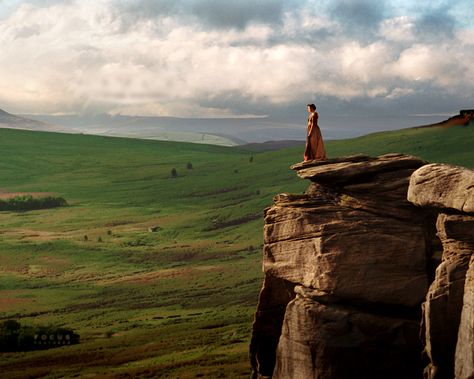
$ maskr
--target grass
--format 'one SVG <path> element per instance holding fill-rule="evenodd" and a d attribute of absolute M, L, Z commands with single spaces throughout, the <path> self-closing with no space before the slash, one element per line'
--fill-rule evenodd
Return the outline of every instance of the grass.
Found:
<path fill-rule="evenodd" d="M 367 153 L 371 155 L 379 155 L 391 152 L 398 152 L 418 156 L 430 162 L 440 162 L 474 168 L 474 152 L 472 147 L 472 143 L 474 136 L 474 122 L 468 126 L 442 127 L 416 128 L 405 129 L 387 132 L 376 133 L 354 139 L 346 140 L 331 141 L 329 147 L 329 151 L 332 156 L 337 156 L 358 153 Z"/>
<path fill-rule="evenodd" d="M 186 378 L 209 377 L 247 378 L 249 374 L 247 353 L 252 321 L 262 280 L 261 257 L 263 209 L 271 204 L 273 196 L 280 192 L 302 192 L 308 185 L 287 168 L 301 159 L 303 149 L 293 148 L 261 153 L 216 146 L 0 129 L 0 193 L 53 193 L 68 200 L 68 207 L 20 212 L 0 212 L 0 319 L 15 318 L 23 325 L 51 324 L 71 328 L 81 336 L 81 344 L 44 351 L 1 354 L 0 371 L 10 378 L 50 378 L 87 376 L 101 378 Z M 474 167 L 474 156 L 469 142 L 474 138 L 473 127 L 454 127 L 449 129 L 435 128 L 403 130 L 376 134 L 344 141 L 328 141 L 327 148 L 331 157 L 356 153 L 378 154 L 397 152 L 413 154 L 428 160 Z M 177 177 L 171 177 L 171 169 L 176 167 Z M 157 226 L 155 233 L 148 228 Z"/>

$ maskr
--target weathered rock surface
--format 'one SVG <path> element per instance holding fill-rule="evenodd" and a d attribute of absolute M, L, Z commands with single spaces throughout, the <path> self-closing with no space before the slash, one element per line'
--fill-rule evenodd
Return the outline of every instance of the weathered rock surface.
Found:
<path fill-rule="evenodd" d="M 474 217 L 459 215 L 440 214 L 437 223 L 438 235 L 443 243 L 443 254 L 442 261 L 436 270 L 435 279 L 430 287 L 423 307 L 425 328 L 425 350 L 431 362 L 428 371 L 432 377 L 448 378 L 453 377 L 454 357 L 463 302 L 465 278 L 469 265 L 469 261 L 474 250 L 474 244 L 472 240 L 472 233 L 474 229 Z"/>
<path fill-rule="evenodd" d="M 474 180 L 474 170 L 443 164 L 431 164 L 422 167 L 412 174 L 407 198 L 416 205 L 438 209 L 440 213 L 436 222 L 437 233 L 443 246 L 442 261 L 436 269 L 435 277 L 430 287 L 423 305 L 423 334 L 426 354 L 430 362 L 425 369 L 425 378 L 432 379 L 454 378 L 456 365 L 456 378 L 465 378 L 474 377 L 474 371 L 467 374 L 472 366 L 469 362 L 469 354 L 466 349 L 470 349 L 472 363 L 472 347 L 474 343 L 472 333 L 474 318 L 473 308 L 469 304 L 469 290 L 464 290 L 472 285 L 466 282 L 466 276 L 474 251 Z M 464 321 L 461 326 L 461 313 Z"/>
<path fill-rule="evenodd" d="M 264 271 L 274 276 L 299 284 L 331 293 L 337 297 L 355 302 L 371 302 L 415 306 L 420 304 L 424 298 L 427 290 L 426 257 L 424 234 L 421 226 L 345 207 L 335 203 L 324 203 L 317 197 L 313 205 L 311 197 L 306 197 L 306 202 L 302 204 L 285 202 L 281 207 L 278 197 L 274 207 L 267 211 L 265 219 L 264 236 Z"/>
<path fill-rule="evenodd" d="M 253 378 L 258 378 L 257 373 L 262 377 L 271 377 L 275 363 L 276 348 L 280 337 L 283 320 L 287 304 L 293 299 L 295 295 L 293 290 L 295 285 L 282 279 L 275 277 L 270 274 L 266 274 L 260 294 L 255 320 L 253 326 L 253 333 L 249 353 L 251 364 L 254 369 L 254 374 Z"/>
<path fill-rule="evenodd" d="M 417 320 L 408 319 L 364 312 L 359 309 L 339 304 L 325 304 L 300 294 L 301 290 L 296 292 L 300 292 L 295 299 L 288 304 L 282 332 L 278 346 L 276 366 L 273 375 L 273 379 L 346 378 L 394 378 L 417 378 L 421 376 L 422 369 L 419 359 L 419 353 L 422 348 L 418 337 L 419 327 Z"/>
<path fill-rule="evenodd" d="M 376 378 L 474 379 L 474 171 L 460 167 L 436 164 L 427 165 L 419 158 L 397 154 L 391 154 L 375 158 L 361 155 L 316 162 L 304 162 L 292 166 L 299 176 L 312 181 L 304 195 L 279 194 L 274 199 L 274 205 L 265 211 L 264 242 L 264 282 L 255 319 L 250 354 L 254 378 L 317 379 Z"/>
<path fill-rule="evenodd" d="M 455 378 L 462 379 L 474 378 L 474 254 L 470 259 L 469 269 L 467 273 L 465 282 L 463 306 L 459 328 L 456 351 L 455 358 Z"/>
<path fill-rule="evenodd" d="M 431 164 L 422 167 L 413 174 L 410 181 L 410 185 L 408 193 L 408 200 L 417 205 L 447 209 L 453 209 L 468 213 L 474 213 L 474 171 L 463 167 L 452 166 L 443 164 Z"/>
<path fill-rule="evenodd" d="M 400 154 L 387 154 L 377 157 L 371 157 L 363 155 L 358 155 L 342 158 L 331 159 L 324 161 L 315 161 L 303 162 L 291 166 L 292 169 L 297 171 L 299 177 L 323 184 L 328 183 L 332 186 L 363 181 L 375 174 L 390 171 L 396 171 L 402 169 L 416 169 L 427 163 L 416 157 Z"/>
<path fill-rule="evenodd" d="M 319 162 L 307 162 L 292 166 L 300 176 L 312 181 L 305 195 L 281 194 L 275 197 L 275 205 L 265 211 L 264 241 L 264 271 L 267 276 L 295 284 L 296 298 L 284 297 L 285 310 L 281 313 L 281 307 L 274 313 L 276 319 L 282 320 L 277 351 L 273 353 L 276 361 L 274 378 L 293 378 L 416 377 L 420 375 L 419 309 L 428 289 L 427 257 L 431 246 L 432 233 L 427 231 L 434 228 L 434 220 L 430 211 L 424 212 L 407 201 L 406 196 L 411 174 L 426 163 L 418 158 L 396 154 L 378 157 L 356 156 Z M 255 378 L 272 376 L 268 364 L 262 371 L 253 347 L 250 354 Z M 254 325 L 254 336 L 257 341 L 263 322 L 261 309 L 267 295 L 262 291 Z M 271 349 L 272 343 L 259 345 Z M 264 316 L 271 317 L 271 309 Z"/>

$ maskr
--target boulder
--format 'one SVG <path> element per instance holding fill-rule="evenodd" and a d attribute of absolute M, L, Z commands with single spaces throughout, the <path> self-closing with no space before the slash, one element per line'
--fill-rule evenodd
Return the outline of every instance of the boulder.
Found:
<path fill-rule="evenodd" d="M 355 156 L 320 161 L 303 162 L 291 167 L 302 177 L 311 181 L 305 194 L 280 194 L 274 197 L 274 205 L 265 210 L 263 269 L 265 273 L 265 280 L 255 318 L 250 354 L 254 378 L 274 377 L 279 378 L 415 378 L 421 375 L 420 357 L 422 350 L 419 338 L 420 303 L 424 300 L 428 287 L 427 258 L 430 254 L 435 227 L 435 218 L 430 210 L 421 210 L 406 200 L 410 175 L 425 163 L 418 158 L 399 154 L 391 154 L 379 157 Z"/>
<path fill-rule="evenodd" d="M 252 336 L 249 353 L 252 370 L 252 379 L 267 377 L 271 377 L 275 363 L 275 359 L 276 349 L 281 332 L 282 325 L 286 307 L 289 302 L 293 299 L 295 295 L 293 290 L 294 284 L 266 273 L 260 294 L 259 299 L 252 329 Z"/>
<path fill-rule="evenodd" d="M 426 256 L 424 233 L 421 226 L 382 217 L 362 211 L 336 205 L 317 199 L 306 198 L 306 203 L 302 206 L 295 202 L 292 206 L 280 206 L 279 202 L 266 213 L 264 231 L 264 271 L 274 276 L 312 288 L 324 291 L 351 302 L 362 302 L 394 304 L 412 307 L 421 304 L 427 291 Z"/>
<path fill-rule="evenodd" d="M 458 336 L 462 309 L 466 275 L 471 257 L 474 251 L 474 241 L 473 237 L 474 225 L 474 217 L 466 215 L 459 215 L 439 214 L 437 224 L 437 230 L 443 246 L 443 254 L 441 264 L 437 267 L 435 278 L 428 291 L 423 309 L 425 351 L 430 361 L 426 370 L 428 378 L 452 378 L 454 374 L 454 365 L 456 345 Z"/>
<path fill-rule="evenodd" d="M 468 168 L 435 163 L 426 165 L 415 171 L 411 177 L 408 195 L 408 200 L 417 205 L 421 206 L 438 208 L 443 209 L 452 209 L 467 213 L 474 213 L 474 170 Z"/>
<path fill-rule="evenodd" d="M 295 299 L 288 304 L 283 325 L 281 338 L 278 345 L 276 366 L 273 375 L 273 379 L 316 379 L 391 378 L 395 379 L 404 378 L 421 378 L 422 369 L 418 358 L 421 347 L 418 335 L 419 328 L 418 321 L 414 319 L 365 312 L 349 306 L 331 303 L 325 304 L 305 295 L 304 290 L 296 287 L 298 293 Z"/>
<path fill-rule="evenodd" d="M 371 157 L 359 155 L 322 161 L 316 161 L 304 162 L 291 166 L 292 169 L 297 171 L 298 176 L 304 179 L 308 179 L 312 181 L 333 186 L 339 186 L 348 183 L 355 183 L 362 180 L 367 181 L 372 175 L 384 172 L 395 171 L 403 169 L 416 169 L 427 163 L 416 157 L 400 154 L 387 154 L 377 157 Z"/>

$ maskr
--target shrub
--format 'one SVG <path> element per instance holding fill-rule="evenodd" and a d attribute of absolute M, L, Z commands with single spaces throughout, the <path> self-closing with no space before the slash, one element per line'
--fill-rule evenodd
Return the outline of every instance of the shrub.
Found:
<path fill-rule="evenodd" d="M 178 175 L 177 171 L 174 167 L 171 171 L 171 177 L 176 178 Z"/>
<path fill-rule="evenodd" d="M 188 162 L 186 166 L 187 169 L 193 169 L 193 166 L 191 162 Z"/>
<path fill-rule="evenodd" d="M 67 204 L 66 200 L 61 197 L 55 197 L 47 196 L 49 197 L 35 198 L 30 195 L 21 195 L 8 199 L 0 200 L 0 211 L 23 211 L 41 209 L 53 208 L 57 207 L 66 206 Z"/>
<path fill-rule="evenodd" d="M 251 163 L 252 163 L 254 158 L 252 157 L 254 156 L 250 156 L 249 161 Z"/>

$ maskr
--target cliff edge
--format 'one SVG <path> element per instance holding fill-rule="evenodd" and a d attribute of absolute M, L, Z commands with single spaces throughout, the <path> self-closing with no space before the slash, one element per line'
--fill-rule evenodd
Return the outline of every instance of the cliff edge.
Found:
<path fill-rule="evenodd" d="M 472 375 L 473 307 L 473 225 L 472 203 L 474 171 L 445 165 L 430 165 L 416 157 L 398 154 L 389 154 L 378 157 L 359 155 L 322 161 L 303 162 L 292 166 L 299 176 L 311 182 L 305 194 L 280 194 L 275 197 L 273 206 L 265 210 L 263 271 L 265 275 L 253 326 L 250 357 L 254 378 L 423 378 L 448 378 L 455 370 L 458 377 L 467 378 Z M 446 173 L 443 191 L 439 190 L 440 171 Z M 445 326 L 447 318 L 451 324 L 448 333 Z"/>

